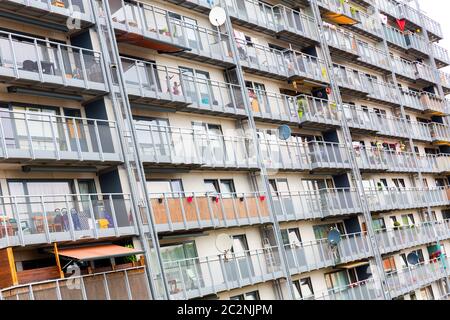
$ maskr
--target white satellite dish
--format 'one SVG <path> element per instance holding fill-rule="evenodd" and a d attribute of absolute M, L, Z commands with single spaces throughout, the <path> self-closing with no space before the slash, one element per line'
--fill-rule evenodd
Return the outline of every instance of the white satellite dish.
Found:
<path fill-rule="evenodd" d="M 218 235 L 217 235 L 215 243 L 216 247 L 218 251 L 225 254 L 229 251 L 230 251 L 233 245 L 233 238 L 227 234 L 223 233 Z"/>
<path fill-rule="evenodd" d="M 209 14 L 209 18 L 210 22 L 212 25 L 217 27 L 221 26 L 225 23 L 226 19 L 226 14 L 225 10 L 221 7 L 215 7 L 213 8 L 212 8 Z"/>

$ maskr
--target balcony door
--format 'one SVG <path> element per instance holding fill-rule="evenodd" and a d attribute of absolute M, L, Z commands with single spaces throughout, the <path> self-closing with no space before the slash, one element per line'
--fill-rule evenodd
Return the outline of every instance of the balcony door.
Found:
<path fill-rule="evenodd" d="M 231 249 L 231 254 L 228 254 L 225 262 L 225 266 L 227 278 L 227 280 L 231 282 L 246 281 L 250 281 L 251 278 L 254 277 L 254 271 L 252 263 L 252 257 L 248 251 L 249 249 L 247 239 L 245 234 L 232 236 L 233 240 L 233 245 Z M 253 257 L 257 259 L 262 257 Z"/>
<path fill-rule="evenodd" d="M 198 25 L 196 20 L 185 16 L 182 16 L 176 13 L 172 12 L 168 12 L 169 18 L 170 16 L 171 26 L 173 30 L 173 37 L 177 38 L 181 38 L 181 42 L 185 39 L 182 39 L 183 35 L 186 36 L 187 43 L 185 44 L 190 48 L 197 50 L 203 50 L 202 43 L 202 39 L 201 35 L 199 31 Z"/>
<path fill-rule="evenodd" d="M 183 67 L 179 67 L 181 74 L 182 87 L 183 87 L 186 93 L 191 99 L 194 102 L 201 106 L 207 106 L 219 103 L 215 100 L 209 72 Z"/>
<path fill-rule="evenodd" d="M 308 208 L 312 211 L 326 213 L 333 209 L 333 207 L 339 208 L 336 195 L 334 183 L 332 179 L 303 179 L 302 182 L 304 190 L 308 192 L 307 199 Z"/>
<path fill-rule="evenodd" d="M 228 160 L 227 157 L 226 146 L 223 134 L 221 125 L 212 124 L 199 122 L 192 122 L 192 126 L 194 130 L 194 133 L 196 141 L 196 145 L 195 147 L 199 149 L 199 153 L 203 161 L 215 163 L 222 163 Z"/>
<path fill-rule="evenodd" d="M 287 229 L 282 229 L 281 234 L 288 261 L 288 266 L 291 268 L 302 268 L 307 267 L 307 262 L 305 254 L 305 250 L 308 250 L 308 248 L 305 249 L 302 243 L 302 239 L 300 234 L 300 230 L 297 228 L 289 228 Z"/>
<path fill-rule="evenodd" d="M 134 119 L 139 146 L 143 155 L 146 156 L 150 156 L 161 159 L 168 158 L 171 154 L 171 150 L 175 152 L 172 132 L 169 127 L 169 120 L 167 119 L 144 117 L 135 117 Z"/>
<path fill-rule="evenodd" d="M 274 205 L 277 215 L 291 215 L 295 214 L 294 206 L 292 197 L 287 179 L 269 179 L 270 190 L 273 195 Z"/>

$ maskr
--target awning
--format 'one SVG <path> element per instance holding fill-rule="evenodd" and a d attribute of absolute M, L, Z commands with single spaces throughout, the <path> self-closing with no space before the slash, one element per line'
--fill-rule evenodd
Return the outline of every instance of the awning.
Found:
<path fill-rule="evenodd" d="M 338 268 L 346 269 L 350 269 L 366 265 L 369 265 L 369 262 L 354 262 L 356 263 L 352 263 L 340 265 L 339 264 Z"/>
<path fill-rule="evenodd" d="M 111 244 L 104 245 L 87 246 L 72 248 L 60 248 L 58 251 L 59 256 L 65 257 L 81 261 L 89 261 L 107 258 L 119 257 L 126 256 L 130 256 L 142 253 L 142 251 L 117 245 Z"/>

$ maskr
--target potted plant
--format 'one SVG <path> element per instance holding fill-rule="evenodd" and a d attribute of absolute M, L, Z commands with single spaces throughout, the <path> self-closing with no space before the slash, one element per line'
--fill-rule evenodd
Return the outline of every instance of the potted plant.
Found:
<path fill-rule="evenodd" d="M 133 267 L 137 262 L 138 261 L 136 255 L 132 255 L 130 256 L 125 256 L 124 259 L 127 263 L 129 263 L 133 264 Z M 131 249 L 135 249 L 134 248 L 132 244 L 128 244 L 124 246 Z"/>
<path fill-rule="evenodd" d="M 394 230 L 399 230 L 401 226 L 401 223 L 399 221 L 395 221 L 394 224 Z"/>

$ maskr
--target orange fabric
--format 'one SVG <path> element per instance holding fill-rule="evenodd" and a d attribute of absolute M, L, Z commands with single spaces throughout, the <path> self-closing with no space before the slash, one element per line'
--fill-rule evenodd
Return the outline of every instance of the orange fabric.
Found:
<path fill-rule="evenodd" d="M 60 256 L 70 257 L 79 260 L 93 260 L 104 257 L 109 257 L 126 256 L 135 255 L 141 252 L 138 250 L 111 244 L 105 244 L 107 245 L 85 246 L 87 247 L 69 248 L 65 249 L 59 248 L 58 252 Z"/>

